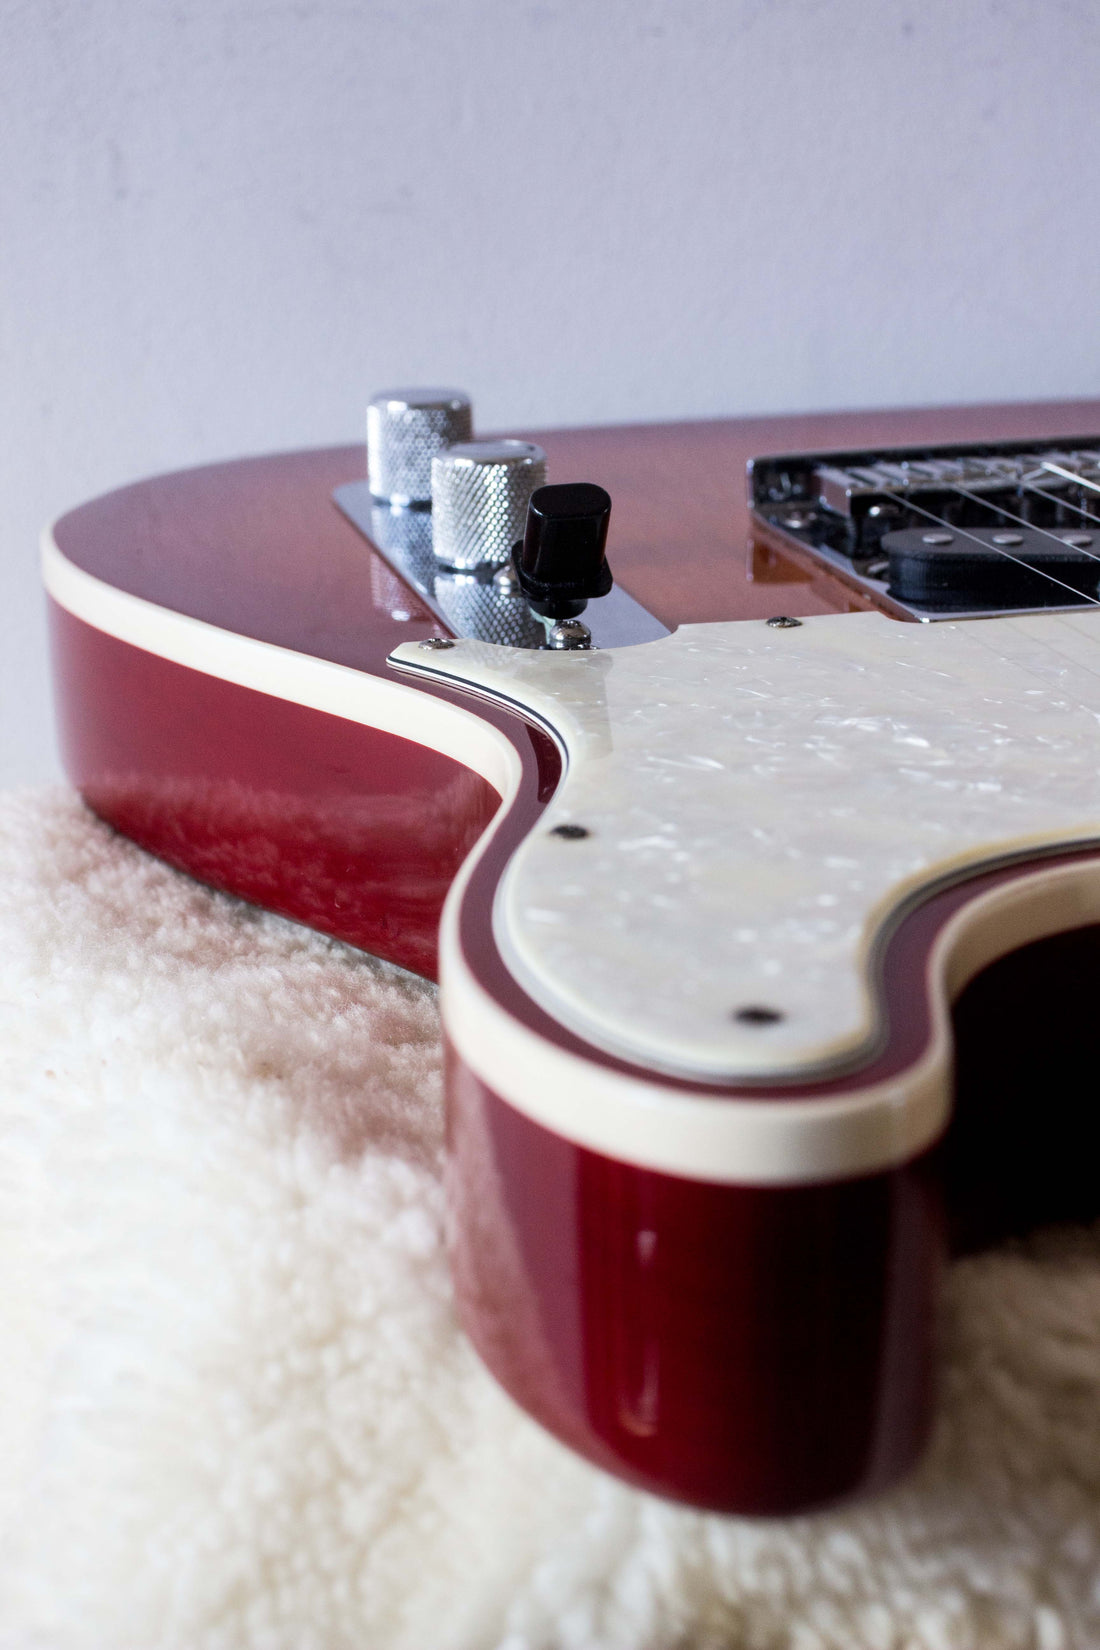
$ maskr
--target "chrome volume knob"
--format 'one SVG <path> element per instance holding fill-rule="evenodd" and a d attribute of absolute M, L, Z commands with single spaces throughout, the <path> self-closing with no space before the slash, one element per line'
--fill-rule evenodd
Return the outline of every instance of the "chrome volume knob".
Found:
<path fill-rule="evenodd" d="M 427 504 L 431 497 L 431 467 L 434 456 L 456 442 L 468 442 L 472 432 L 471 399 L 463 392 L 451 389 L 423 388 L 382 391 L 372 399 L 367 408 L 367 463 L 371 493 L 377 499 L 396 505 Z"/>
<path fill-rule="evenodd" d="M 432 458 L 432 485 L 433 547 L 437 562 L 449 568 L 468 570 L 480 566 L 499 566 L 508 561 L 514 542 L 522 536 L 531 494 L 546 482 L 546 453 L 532 442 L 506 439 L 458 444 Z"/>

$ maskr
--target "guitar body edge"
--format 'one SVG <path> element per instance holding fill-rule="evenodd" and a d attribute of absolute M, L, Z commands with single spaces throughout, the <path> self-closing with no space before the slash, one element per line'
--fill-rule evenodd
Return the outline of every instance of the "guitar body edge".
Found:
<path fill-rule="evenodd" d="M 651 1492 L 721 1512 L 760 1517 L 802 1513 L 886 1488 L 919 1458 L 934 1414 L 938 1288 L 951 1246 L 970 1247 L 1059 1213 L 1088 1219 L 1100 1201 L 1082 1180 L 1066 1195 L 1067 1165 L 1085 1153 L 1073 1043 L 1044 1060 L 1043 1128 L 1036 1130 L 1034 1088 L 1020 1095 L 1004 1015 L 1021 1027 L 1034 1022 L 1035 980 L 1024 974 L 1011 1000 L 977 1023 L 975 1041 L 1008 1045 L 974 1080 L 972 1042 L 963 1094 L 954 1096 L 951 1004 L 1006 953 L 1038 948 L 1055 998 L 1100 936 L 1100 864 L 1095 845 L 1024 864 L 994 866 L 927 897 L 896 929 L 882 964 L 893 1037 L 888 1052 L 856 1072 L 800 1088 L 659 1093 L 598 1050 L 586 1057 L 506 981 L 489 937 L 487 892 L 495 880 L 492 841 L 460 875 L 443 920 L 448 1116 L 447 1188 L 452 1265 L 461 1320 L 487 1366 L 517 1402 L 580 1454 Z"/>
<path fill-rule="evenodd" d="M 450 1045 L 448 1049 L 448 1202 L 453 1273 L 462 1321 L 484 1362 L 515 1400 L 579 1454 L 653 1493 L 720 1512 L 757 1516 L 804 1512 L 884 1487 L 914 1464 L 926 1440 L 932 1415 L 936 1296 L 946 1248 L 940 1182 L 934 1150 L 891 1171 L 816 1185 L 735 1185 L 666 1174 L 592 1152 L 539 1125 L 492 1092 Z"/>
<path fill-rule="evenodd" d="M 731 1187 L 650 1171 L 586 1150 L 534 1123 L 491 1092 L 451 1049 L 448 1062 L 453 1250 L 462 1319 L 495 1375 L 520 1403 L 587 1457 L 657 1493 L 725 1510 L 781 1512 L 831 1500 L 897 1477 L 920 1450 L 930 1412 L 930 1351 L 931 1309 L 941 1254 L 935 1186 L 925 1162 L 821 1187 Z M 67 771 L 93 811 L 132 840 L 199 880 L 434 978 L 441 910 L 461 867 L 500 811 L 501 795 L 485 778 L 448 756 L 388 731 L 292 702 L 159 655 L 85 621 L 54 600 L 50 611 L 57 697 Z M 514 820 L 499 855 L 530 825 L 557 782 L 558 759 L 551 741 L 518 723 Z M 828 1449 L 805 1447 L 824 1422 Z M 702 1338 L 684 1331 L 695 1318 L 706 1327 Z"/>
<path fill-rule="evenodd" d="M 58 543 L 83 555 L 99 580 L 47 560 L 57 700 L 67 772 L 92 809 L 127 836 L 192 876 L 432 978 L 445 902 L 444 1015 L 448 1033 L 449 1231 L 461 1318 L 488 1366 L 520 1405 L 589 1460 L 655 1493 L 724 1512 L 794 1514 L 886 1486 L 918 1457 L 932 1414 L 937 1282 L 947 1253 L 943 1133 L 952 1109 L 950 1003 L 969 978 L 1010 947 L 1100 921 L 1097 846 L 981 871 L 912 907 L 891 936 L 880 973 L 890 1045 L 860 1070 L 784 1089 L 724 1089 L 636 1072 L 558 1028 L 509 980 L 492 941 L 492 898 L 502 866 L 552 797 L 563 769 L 557 745 L 522 717 L 440 686 L 402 687 L 384 665 L 392 647 L 438 628 L 402 593 L 403 624 L 389 624 L 392 575 L 317 505 L 348 460 L 317 457 L 257 462 L 153 483 L 75 513 Z M 638 1080 L 639 1111 L 679 1098 L 698 1120 L 728 1115 L 730 1139 L 762 1104 L 776 1141 L 800 1107 L 830 1116 L 862 1090 L 875 1124 L 850 1154 L 840 1129 L 834 1154 L 776 1173 L 774 1141 L 755 1158 L 668 1160 L 656 1146 L 620 1151 L 552 1122 L 559 1097 L 531 1102 L 557 1059 L 582 1063 L 594 1084 L 619 1091 Z M 215 582 L 225 546 L 210 524 L 240 521 L 271 490 L 275 503 L 254 528 L 239 587 L 259 589 L 258 565 L 275 593 L 246 635 Z M 527 1050 L 506 1083 L 495 1080 L 500 1050 L 482 1041 L 475 1058 L 455 983 L 457 956 Z M 328 534 L 318 567 L 341 569 L 338 593 L 317 606 L 342 618 L 329 655 L 310 657 L 306 600 L 316 575 L 302 565 L 298 542 Z M 188 588 L 191 618 L 171 608 L 172 533 L 207 562 Z M 758 611 L 793 610 L 791 586 L 778 591 L 747 586 Z M 189 634 L 185 650 L 142 639 L 146 623 Z M 222 645 L 257 662 L 256 674 L 224 670 Z M 890 1138 L 891 1094 L 910 1121 Z M 134 584 L 111 592 L 114 565 Z M 694 587 L 674 568 L 668 587 Z M 141 560 L 157 532 L 165 545 Z M 225 533 L 235 553 L 247 534 Z"/>
<path fill-rule="evenodd" d="M 500 795 L 486 779 L 449 756 L 375 727 L 338 717 L 189 668 L 107 634 L 51 602 L 51 628 L 57 702 L 66 772 L 93 811 L 133 841 L 203 882 L 296 920 L 429 978 L 436 978 L 438 931 L 443 901 L 459 868 L 500 807 Z"/>

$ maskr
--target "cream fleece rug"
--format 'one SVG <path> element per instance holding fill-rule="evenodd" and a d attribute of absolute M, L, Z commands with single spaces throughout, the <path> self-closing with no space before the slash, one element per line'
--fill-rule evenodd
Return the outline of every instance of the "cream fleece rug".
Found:
<path fill-rule="evenodd" d="M 7 1650 L 911 1650 L 1049 1650 L 1100 1645 L 1100 1233 L 1070 1229 L 957 1266 L 949 1287 L 944 1414 L 930 1458 L 904 1489 L 854 1510 L 784 1523 L 704 1517 L 631 1491 L 579 1461 L 526 1420 L 485 1376 L 454 1326 L 441 1238 L 439 1057 L 433 991 L 402 973 L 196 886 L 113 836 L 64 792 L 0 798 L 0 1645 Z"/>

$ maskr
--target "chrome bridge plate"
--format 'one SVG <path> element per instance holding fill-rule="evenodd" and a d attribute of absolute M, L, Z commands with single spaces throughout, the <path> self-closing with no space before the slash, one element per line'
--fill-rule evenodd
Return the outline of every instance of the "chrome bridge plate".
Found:
<path fill-rule="evenodd" d="M 1066 611 L 1097 605 L 1100 588 L 1100 435 L 1046 441 L 952 444 L 766 456 L 749 461 L 747 481 L 751 518 L 773 538 L 811 557 L 894 616 L 922 622 Z M 917 535 L 926 545 L 951 534 L 955 554 L 971 547 L 987 563 L 991 544 L 1005 556 L 1006 574 L 1001 600 L 987 590 L 977 594 L 949 580 L 929 599 L 914 599 L 898 581 L 900 534 Z M 1027 559 L 1037 544 L 1045 548 L 1047 564 L 1056 548 L 1079 565 L 1071 575 L 1045 573 Z"/>

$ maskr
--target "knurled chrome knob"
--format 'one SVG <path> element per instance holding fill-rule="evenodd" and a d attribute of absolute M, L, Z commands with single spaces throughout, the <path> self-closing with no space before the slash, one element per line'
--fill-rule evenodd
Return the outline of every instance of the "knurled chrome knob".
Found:
<path fill-rule="evenodd" d="M 398 505 L 425 504 L 431 499 L 431 467 L 434 456 L 456 442 L 468 442 L 472 432 L 472 414 L 470 398 L 459 390 L 439 388 L 385 390 L 374 397 L 367 408 L 367 458 L 370 489 L 375 498 Z"/>
<path fill-rule="evenodd" d="M 484 564 L 501 565 L 509 559 L 513 543 L 522 537 L 530 495 L 546 482 L 546 453 L 532 442 L 509 439 L 458 444 L 437 455 L 432 462 L 433 547 L 437 562 L 455 569 L 470 569 Z"/>

